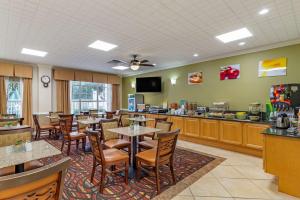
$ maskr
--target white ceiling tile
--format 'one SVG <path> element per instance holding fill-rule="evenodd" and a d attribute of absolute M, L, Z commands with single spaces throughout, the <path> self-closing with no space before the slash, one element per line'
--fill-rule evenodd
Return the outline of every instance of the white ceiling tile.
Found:
<path fill-rule="evenodd" d="M 5 59 L 20 60 L 30 62 L 39 62 L 56 65 L 116 73 L 107 62 L 112 59 L 130 60 L 130 55 L 136 53 L 156 64 L 158 69 L 165 67 L 176 66 L 192 63 L 205 58 L 232 53 L 243 49 L 259 47 L 265 45 L 296 39 L 300 37 L 300 0 L 294 0 L 188 0 L 149 0 L 145 1 L 135 0 L 101 0 L 93 1 L 71 0 L 13 0 L 0 0 L 0 58 Z M 242 47 L 238 46 L 238 42 L 224 44 L 214 38 L 217 35 L 243 27 L 247 27 L 253 33 L 253 37 L 245 39 L 246 45 Z M 118 48 L 108 52 L 104 52 L 88 48 L 89 44 L 96 40 L 101 40 L 118 45 Z M 20 54 L 20 49 L 24 47 L 47 51 L 48 55 L 44 58 L 37 58 Z M 271 9 L 267 15 L 261 16 L 257 14 L 263 8 Z M 197 59 L 191 55 L 196 52 L 200 55 Z M 121 71 L 127 74 L 132 71 Z M 141 68 L 146 71 L 150 69 Z"/>

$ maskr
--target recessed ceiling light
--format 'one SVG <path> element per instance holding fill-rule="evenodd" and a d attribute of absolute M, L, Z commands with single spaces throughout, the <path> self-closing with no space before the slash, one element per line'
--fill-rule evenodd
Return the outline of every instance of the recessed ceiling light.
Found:
<path fill-rule="evenodd" d="M 216 36 L 216 38 L 225 43 L 226 43 L 238 40 L 245 38 L 247 38 L 253 36 L 251 32 L 246 28 L 242 28 L 237 30 L 236 30 L 223 34 Z"/>
<path fill-rule="evenodd" d="M 98 40 L 94 42 L 87 47 L 98 49 L 104 51 L 109 51 L 117 47 L 117 45 L 109 43 L 102 41 Z"/>
<path fill-rule="evenodd" d="M 24 47 L 21 51 L 22 54 L 32 55 L 34 56 L 45 57 L 48 53 L 44 51 L 36 50 L 25 48 Z"/>
<path fill-rule="evenodd" d="M 247 43 L 243 42 L 241 42 L 237 45 L 242 46 L 246 44 Z"/>
<path fill-rule="evenodd" d="M 193 54 L 194 57 L 198 57 L 199 55 L 196 53 Z"/>
<path fill-rule="evenodd" d="M 259 11 L 259 15 L 264 15 L 268 13 L 269 11 L 270 10 L 265 8 Z"/>
<path fill-rule="evenodd" d="M 124 66 L 115 66 L 111 68 L 119 70 L 125 70 L 129 68 L 130 67 Z"/>

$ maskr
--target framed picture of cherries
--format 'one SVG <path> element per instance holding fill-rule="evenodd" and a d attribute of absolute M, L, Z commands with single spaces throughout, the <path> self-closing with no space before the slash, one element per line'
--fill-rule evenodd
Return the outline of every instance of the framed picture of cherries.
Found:
<path fill-rule="evenodd" d="M 220 80 L 224 80 L 239 79 L 240 77 L 240 64 L 232 64 L 234 65 L 229 65 L 220 67 L 220 71 L 219 76 L 220 74 Z"/>

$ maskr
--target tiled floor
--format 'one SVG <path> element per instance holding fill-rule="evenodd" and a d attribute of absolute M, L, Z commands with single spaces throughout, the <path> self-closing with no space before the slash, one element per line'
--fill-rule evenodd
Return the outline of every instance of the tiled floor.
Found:
<path fill-rule="evenodd" d="M 300 199 L 278 192 L 277 189 L 276 180 L 274 176 L 265 173 L 262 168 L 262 159 L 233 152 L 207 146 L 195 144 L 179 140 L 178 145 L 182 147 L 226 158 L 226 160 L 220 165 L 201 178 L 189 187 L 176 196 L 173 200 L 247 200 L 293 200 Z"/>

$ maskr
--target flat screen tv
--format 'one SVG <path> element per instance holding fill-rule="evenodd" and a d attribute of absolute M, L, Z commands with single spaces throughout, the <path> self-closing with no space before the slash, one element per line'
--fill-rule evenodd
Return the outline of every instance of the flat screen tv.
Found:
<path fill-rule="evenodd" d="M 161 92 L 161 77 L 144 77 L 140 78 L 136 78 L 136 92 L 142 92 L 140 93 L 147 92 Z"/>

